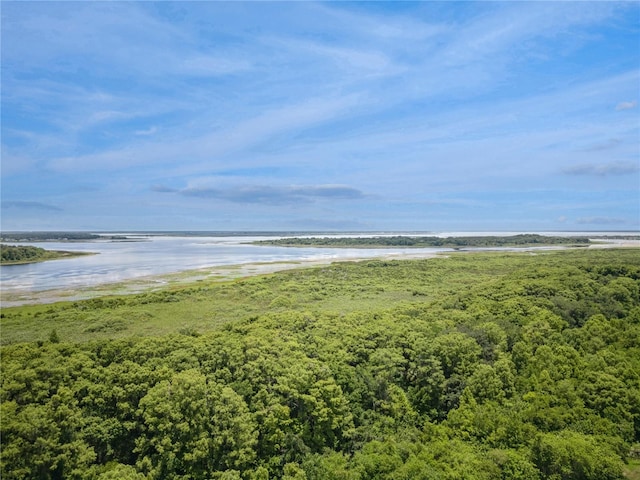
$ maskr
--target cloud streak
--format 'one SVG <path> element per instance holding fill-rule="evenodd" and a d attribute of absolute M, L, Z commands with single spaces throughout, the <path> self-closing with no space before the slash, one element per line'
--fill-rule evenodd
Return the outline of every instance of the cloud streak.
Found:
<path fill-rule="evenodd" d="M 626 223 L 625 219 L 610 217 L 594 216 L 596 217 L 582 217 L 577 219 L 575 223 L 582 225 L 621 225 Z"/>
<path fill-rule="evenodd" d="M 605 164 L 581 164 L 568 167 L 563 170 L 563 173 L 567 175 L 586 176 L 607 176 L 628 175 L 640 172 L 640 165 L 636 162 L 621 162 L 612 162 Z"/>
<path fill-rule="evenodd" d="M 190 159 L 191 170 L 199 171 L 203 168 L 198 162 L 205 161 L 204 169 L 211 169 L 211 160 L 237 150 L 246 150 L 256 145 L 282 135 L 287 136 L 328 122 L 358 108 L 362 100 L 358 95 L 349 95 L 310 99 L 303 102 L 286 105 L 275 106 L 252 117 L 235 122 L 222 128 L 195 136 L 191 133 L 189 139 L 178 139 L 173 136 L 155 140 L 149 139 L 119 148 L 103 150 L 97 153 L 60 157 L 48 161 L 48 167 L 55 171 L 62 172 L 89 171 L 112 171 L 141 165 L 178 164 L 185 157 Z"/>
<path fill-rule="evenodd" d="M 241 186 L 217 188 L 213 187 L 195 186 L 179 190 L 161 186 L 152 187 L 155 192 L 167 193 L 172 192 L 188 197 L 224 200 L 237 203 L 253 204 L 257 203 L 275 205 L 305 203 L 320 200 L 355 200 L 365 198 L 364 193 L 355 188 L 343 185 L 305 185 L 283 186 L 253 185 L 245 185 Z"/>
<path fill-rule="evenodd" d="M 633 109 L 637 107 L 637 101 L 633 100 L 635 101 L 620 102 L 616 107 L 616 111 L 621 111 Z"/>
<path fill-rule="evenodd" d="M 294 2 L 284 10 L 269 2 L 239 2 L 134 3 L 112 2 L 45 2 L 36 10 L 23 1 L 3 4 L 2 185 L 5 198 L 32 199 L 64 210 L 69 226 L 98 225 L 118 229 L 120 219 L 147 219 L 161 229 L 219 228 L 214 219 L 230 214 L 241 229 L 261 222 L 286 227 L 307 222 L 341 227 L 337 219 L 358 219 L 369 228 L 452 229 L 475 222 L 493 228 L 526 222 L 553 228 L 559 215 L 568 218 L 612 217 L 637 226 L 638 154 L 637 88 L 640 72 L 635 68 L 638 34 L 635 23 L 640 7 L 632 2 Z M 10 203 L 3 210 L 3 226 L 21 225 L 20 214 L 37 207 Z M 101 192 L 77 192 L 73 186 L 97 183 Z"/>
<path fill-rule="evenodd" d="M 44 211 L 51 212 L 58 212 L 63 211 L 63 209 L 54 205 L 44 203 L 35 201 L 3 201 L 1 206 L 3 210 L 15 209 L 22 210 Z"/>

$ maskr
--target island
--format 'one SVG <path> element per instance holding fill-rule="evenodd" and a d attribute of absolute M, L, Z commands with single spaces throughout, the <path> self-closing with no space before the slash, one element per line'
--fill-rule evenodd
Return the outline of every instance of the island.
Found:
<path fill-rule="evenodd" d="M 14 265 L 32 263 L 81 256 L 95 254 L 92 252 L 86 252 L 51 250 L 44 249 L 39 247 L 29 246 L 20 246 L 0 244 L 0 265 Z"/>
<path fill-rule="evenodd" d="M 62 242 L 72 242 L 97 240 L 101 238 L 101 236 L 96 234 L 85 232 L 65 232 L 47 231 L 45 232 L 31 231 L 29 232 L 2 232 L 0 235 L 0 240 L 6 242 L 47 242 L 51 241 Z"/>
<path fill-rule="evenodd" d="M 286 246 L 291 247 L 323 247 L 346 248 L 388 248 L 392 247 L 415 248 L 477 248 L 510 247 L 551 246 L 559 245 L 572 246 L 587 246 L 591 243 L 588 237 L 570 236 L 548 236 L 536 234 L 520 234 L 509 236 L 472 236 L 450 237 L 424 236 L 406 236 L 402 235 L 392 236 L 352 237 L 301 237 L 260 240 L 252 242 L 252 244 L 259 245 Z"/>

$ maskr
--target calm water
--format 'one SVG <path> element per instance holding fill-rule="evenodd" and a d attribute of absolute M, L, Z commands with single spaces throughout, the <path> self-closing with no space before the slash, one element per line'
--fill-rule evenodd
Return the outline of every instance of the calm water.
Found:
<path fill-rule="evenodd" d="M 54 289 L 67 289 L 93 286 L 129 280 L 152 275 L 158 275 L 208 267 L 245 264 L 257 262 L 335 260 L 408 254 L 417 255 L 451 250 L 440 248 L 408 249 L 399 248 L 379 249 L 306 248 L 260 246 L 244 244 L 254 240 L 270 238 L 262 236 L 172 236 L 123 234 L 141 241 L 126 242 L 105 240 L 82 242 L 33 242 L 21 244 L 39 246 L 47 249 L 95 252 L 95 255 L 23 265 L 0 266 L 1 290 L 6 293 L 37 292 Z M 507 235 L 518 232 L 445 232 L 438 236 L 490 235 Z M 562 233 L 556 232 L 551 235 L 576 235 L 595 236 L 588 233 Z M 366 236 L 361 233 L 352 236 Z M 599 235 L 608 234 L 600 231 Z"/>
<path fill-rule="evenodd" d="M 1 289 L 6 292 L 37 291 L 82 287 L 117 282 L 152 275 L 164 274 L 215 266 L 243 264 L 260 262 L 325 260 L 370 257 L 408 252 L 406 249 L 370 249 L 297 248 L 247 245 L 242 243 L 265 238 L 261 237 L 198 237 L 151 236 L 138 238 L 144 241 L 126 242 L 98 241 L 80 242 L 41 242 L 19 243 L 54 250 L 82 251 L 99 253 L 94 255 L 22 265 L 0 266 Z M 411 249 L 410 253 L 446 251 L 447 249 Z"/>

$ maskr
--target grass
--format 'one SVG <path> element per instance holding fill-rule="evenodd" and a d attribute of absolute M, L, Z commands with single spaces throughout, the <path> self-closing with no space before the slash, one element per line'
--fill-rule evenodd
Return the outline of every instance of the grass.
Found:
<path fill-rule="evenodd" d="M 640 458 L 633 458 L 628 460 L 628 462 L 623 469 L 623 475 L 629 480 L 640 480 Z"/>
<path fill-rule="evenodd" d="M 340 314 L 356 310 L 379 310 L 403 302 L 424 301 L 442 291 L 479 279 L 468 275 L 469 260 L 462 256 L 456 259 L 443 258 L 426 260 L 384 262 L 380 261 L 347 262 L 230 280 L 205 279 L 189 284 L 171 284 L 160 290 L 132 295 L 106 296 L 89 300 L 60 302 L 53 304 L 5 308 L 2 312 L 2 344 L 46 339 L 52 329 L 56 330 L 61 339 L 76 342 L 82 342 L 95 339 L 133 336 L 161 335 L 187 329 L 194 329 L 202 333 L 216 329 L 225 323 L 271 312 L 285 310 L 330 312 Z M 449 279 L 445 284 L 441 278 L 445 273 Z M 494 263 L 499 266 L 498 255 Z"/>
<path fill-rule="evenodd" d="M 611 249 L 592 251 L 557 251 L 532 254 L 493 252 L 452 254 L 446 257 L 417 260 L 371 260 L 356 262 L 345 262 L 236 279 L 202 278 L 190 283 L 170 283 L 156 290 L 128 295 L 108 295 L 87 300 L 67 301 L 50 304 L 3 308 L 0 322 L 1 330 L 0 343 L 5 345 L 18 342 L 45 341 L 54 329 L 62 341 L 78 342 L 135 336 L 156 336 L 188 330 L 203 333 L 218 329 L 227 323 L 281 311 L 321 312 L 332 315 L 340 315 L 355 311 L 372 312 L 393 308 L 401 304 L 427 304 L 445 294 L 453 298 L 464 293 L 472 286 L 500 280 L 503 276 L 520 268 L 556 260 L 587 265 L 596 257 L 617 263 L 630 261 L 637 264 L 640 257 L 640 249 Z"/>

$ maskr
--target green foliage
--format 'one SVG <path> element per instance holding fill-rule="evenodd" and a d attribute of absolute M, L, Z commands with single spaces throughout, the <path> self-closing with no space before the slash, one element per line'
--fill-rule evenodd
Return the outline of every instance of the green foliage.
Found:
<path fill-rule="evenodd" d="M 544 477 L 550 480 L 610 480 L 622 478 L 622 462 L 615 454 L 609 446 L 600 442 L 595 439 L 576 432 L 568 431 L 559 431 L 561 432 L 541 435 L 533 445 L 532 450 L 533 460 Z"/>
<path fill-rule="evenodd" d="M 77 252 L 59 251 L 47 250 L 39 247 L 27 246 L 17 246 L 0 244 L 0 265 L 8 265 L 29 263 L 65 258 L 88 254 L 85 252 Z"/>
<path fill-rule="evenodd" d="M 447 247 L 451 248 L 472 247 L 536 246 L 541 245 L 588 245 L 591 241 L 586 237 L 561 237 L 545 236 L 534 234 L 521 234 L 510 236 L 447 237 L 409 236 L 352 237 L 318 237 L 286 238 L 267 240 L 261 240 L 253 242 L 255 244 L 285 246 L 307 246 L 372 248 L 389 247 L 413 247 L 417 248 L 434 247 Z"/>
<path fill-rule="evenodd" d="M 60 341 L 59 337 L 55 329 L 54 329 L 50 332 L 49 337 L 49 341 L 52 343 L 59 343 Z"/>
<path fill-rule="evenodd" d="M 13 241 L 28 242 L 33 241 L 37 242 L 48 241 L 78 241 L 93 240 L 101 238 L 102 236 L 86 232 L 54 232 L 49 231 L 45 232 L 4 232 L 0 233 L 0 239 L 3 241 Z"/>
<path fill-rule="evenodd" d="M 136 465 L 154 478 L 205 478 L 208 472 L 248 467 L 256 457 L 254 447 L 257 441 L 256 426 L 246 404 L 241 397 L 230 388 L 209 380 L 197 370 L 187 370 L 176 374 L 169 380 L 161 381 L 149 390 L 139 403 L 143 432 L 136 440 L 136 452 L 140 454 Z"/>
<path fill-rule="evenodd" d="M 533 255 L 507 254 L 458 255 L 434 260 L 348 263 L 221 283 L 207 283 L 153 293 L 3 310 L 2 331 L 10 343 L 0 348 L 0 475 L 4 478 L 69 478 L 224 479 L 265 480 L 270 478 L 363 480 L 456 479 L 623 479 L 623 470 L 633 475 L 635 464 L 623 465 L 626 455 L 640 439 L 640 252 L 631 249 L 566 251 Z"/>

